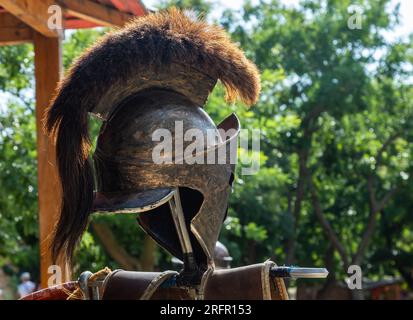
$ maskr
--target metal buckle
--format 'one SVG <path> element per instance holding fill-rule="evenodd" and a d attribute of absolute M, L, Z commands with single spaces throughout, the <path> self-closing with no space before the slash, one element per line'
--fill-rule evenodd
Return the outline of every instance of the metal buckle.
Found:
<path fill-rule="evenodd" d="M 84 300 L 100 300 L 100 294 L 99 289 L 102 285 L 104 281 L 94 281 L 90 283 L 89 282 L 90 277 L 93 275 L 92 272 L 88 271 L 83 271 L 80 275 L 78 279 L 79 286 L 83 294 L 84 298 Z M 90 289 L 92 292 L 92 297 L 90 294 Z"/>
<path fill-rule="evenodd" d="M 88 283 L 89 279 L 92 275 L 93 274 L 89 271 L 85 271 L 81 273 L 78 279 L 79 286 L 83 294 L 84 298 L 84 300 L 91 300 L 90 297 L 90 293 Z"/>

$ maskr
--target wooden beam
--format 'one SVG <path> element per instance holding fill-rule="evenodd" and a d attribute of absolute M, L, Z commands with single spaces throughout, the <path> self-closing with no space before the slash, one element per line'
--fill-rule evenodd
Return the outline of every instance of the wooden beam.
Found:
<path fill-rule="evenodd" d="M 148 12 L 148 11 L 144 5 L 141 0 L 127 0 L 129 6 L 132 13 L 136 16 L 142 16 L 147 14 Z"/>
<path fill-rule="evenodd" d="M 101 4 L 88 0 L 58 0 L 57 2 L 63 7 L 65 11 L 69 14 L 88 21 L 104 26 L 121 26 L 125 25 L 128 21 L 134 17 L 133 15 L 121 12 L 117 10 Z"/>
<path fill-rule="evenodd" d="M 76 18 L 66 18 L 64 24 L 64 28 L 67 29 L 79 29 L 94 28 L 98 26 L 100 26 L 95 23 Z"/>
<path fill-rule="evenodd" d="M 0 12 L 0 45 L 11 45 L 18 44 L 26 42 L 31 42 L 33 38 L 33 33 L 31 28 L 25 24 L 20 20 L 11 14 L 6 12 Z"/>
<path fill-rule="evenodd" d="M 52 264 L 50 245 L 52 238 L 52 232 L 59 216 L 59 212 L 61 189 L 57 169 L 55 155 L 55 148 L 50 138 L 44 134 L 42 121 L 44 117 L 45 110 L 55 90 L 57 83 L 59 82 L 62 70 L 62 63 L 61 40 L 58 38 L 49 38 L 35 31 L 34 36 L 35 62 L 36 97 L 37 150 L 38 154 L 38 182 L 39 204 L 40 244 L 41 284 L 43 288 L 47 287 L 50 274 L 48 269 Z M 68 281 L 70 277 L 69 269 L 65 261 L 61 258 L 58 263 L 62 271 L 62 281 Z"/>
<path fill-rule="evenodd" d="M 119 11 L 125 12 L 129 12 L 136 16 L 141 16 L 146 15 L 147 11 L 145 7 L 140 0 L 110 0 L 110 3 L 116 7 Z"/>
<path fill-rule="evenodd" d="M 0 5 L 4 8 L 9 12 L 34 29 L 40 33 L 48 37 L 60 37 L 62 34 L 62 30 L 54 29 L 50 29 L 48 26 L 48 22 L 51 15 L 48 11 L 49 7 L 57 2 L 53 0 L 0 0 Z"/>

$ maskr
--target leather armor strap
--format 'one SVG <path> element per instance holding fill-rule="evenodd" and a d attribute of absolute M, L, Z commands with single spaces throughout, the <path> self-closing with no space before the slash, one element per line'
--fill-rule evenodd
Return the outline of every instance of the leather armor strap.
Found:
<path fill-rule="evenodd" d="M 278 278 L 270 275 L 270 268 L 277 265 L 271 261 L 267 261 L 263 263 L 238 268 L 215 270 L 207 275 L 204 279 L 205 283 L 204 300 L 288 300 L 288 295 L 282 278 Z M 106 277 L 102 285 L 102 300 L 133 300 L 140 299 L 163 300 L 190 300 L 194 298 L 186 288 L 177 287 L 166 282 L 173 279 L 178 273 L 174 271 L 167 271 L 162 273 L 156 272 L 135 272 L 119 270 L 115 270 Z M 79 287 L 77 282 L 69 282 L 62 285 L 44 289 L 22 298 L 22 300 L 65 300 Z"/>
<path fill-rule="evenodd" d="M 270 296 L 269 294 L 270 299 L 265 299 L 268 300 L 273 300 L 273 296 L 279 298 L 275 300 L 289 300 L 289 297 L 288 292 L 286 288 L 285 283 L 283 278 L 271 276 L 271 268 L 273 267 L 277 267 L 277 264 L 272 261 L 268 260 L 264 263 L 265 265 L 265 281 L 268 281 L 270 289 Z M 271 288 L 274 288 L 274 293 L 272 293 Z M 268 293 L 266 293 L 266 297 L 268 297 Z"/>
<path fill-rule="evenodd" d="M 271 297 L 271 289 L 270 272 L 270 268 L 275 265 L 275 263 L 271 261 L 267 260 L 262 267 L 261 272 L 261 282 L 262 290 L 263 300 L 272 300 Z"/>
<path fill-rule="evenodd" d="M 166 271 L 161 273 L 151 272 L 135 272 L 120 270 L 116 270 L 109 274 L 103 283 L 103 293 L 102 300 L 134 300 L 138 299 L 143 300 L 149 300 L 163 283 L 172 277 L 178 274 L 176 271 Z"/>
<path fill-rule="evenodd" d="M 140 298 L 140 300 L 150 300 L 153 295 L 156 291 L 164 282 L 173 277 L 179 274 L 177 273 L 179 272 L 171 271 L 165 271 L 160 274 L 155 278 L 153 279 L 145 290 Z"/>
<path fill-rule="evenodd" d="M 274 280 L 270 275 L 270 268 L 277 265 L 271 261 L 267 261 L 263 263 L 230 269 L 215 270 L 211 276 L 205 288 L 205 300 L 283 300 L 288 299 L 288 295 L 284 283 L 283 279 L 278 279 Z"/>
<path fill-rule="evenodd" d="M 31 294 L 25 296 L 18 300 L 66 300 L 78 287 L 77 281 L 68 282 L 63 284 L 54 286 L 37 291 Z"/>

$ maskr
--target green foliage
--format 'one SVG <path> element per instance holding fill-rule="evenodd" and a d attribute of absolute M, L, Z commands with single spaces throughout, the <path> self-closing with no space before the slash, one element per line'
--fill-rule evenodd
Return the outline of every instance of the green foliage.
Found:
<path fill-rule="evenodd" d="M 411 78 L 412 44 L 400 40 L 390 43 L 382 36 L 385 30 L 391 30 L 398 21 L 398 12 L 387 11 L 389 1 L 358 1 L 364 9 L 362 30 L 352 30 L 347 27 L 348 7 L 355 1 L 302 1 L 299 7 L 285 7 L 277 1 L 262 1 L 256 7 L 247 2 L 241 12 L 226 11 L 221 21 L 261 70 L 263 88 L 260 101 L 252 110 L 252 115 L 237 107 L 236 111 L 242 115 L 244 128 L 260 127 L 262 131 L 261 150 L 268 159 L 257 176 L 242 178 L 242 184 L 236 184 L 231 214 L 240 218 L 239 231 L 249 224 L 252 215 L 255 223 L 266 228 L 271 244 L 267 245 L 265 240 L 255 247 L 262 259 L 276 253 L 276 259 L 283 261 L 289 248 L 287 241 L 291 236 L 296 245 L 294 261 L 303 264 L 322 266 L 326 264 L 325 257 L 329 242 L 316 217 L 307 179 L 309 174 L 313 182 L 324 214 L 350 258 L 358 251 L 370 214 L 368 180 L 373 181 L 375 197 L 380 200 L 393 189 L 404 190 L 411 174 L 411 117 L 413 112 Z M 369 259 L 379 247 L 375 243 L 384 236 L 376 230 L 365 254 L 366 259 L 363 265 L 369 277 L 379 270 L 370 264 Z M 391 207 L 397 203 L 402 216 L 406 216 L 411 202 L 410 196 L 399 203 L 391 196 L 386 206 Z M 401 274 L 389 261 L 380 261 L 381 273 Z M 304 194 L 299 199 L 301 205 L 298 216 L 294 215 L 300 180 L 304 185 Z M 262 206 L 258 198 L 273 193 L 276 204 L 267 199 Z M 267 190 L 261 183 L 260 176 L 264 176 L 273 183 Z M 283 227 L 269 222 L 269 218 L 279 217 Z M 298 167 L 303 163 L 308 173 L 303 174 Z M 398 235 L 410 227 L 400 226 Z M 339 267 L 338 276 L 343 278 L 344 270 Z M 337 255 L 335 263 L 339 266 L 343 263 Z M 278 168 L 268 176 L 268 168 Z M 383 221 L 380 214 L 377 218 L 379 225 Z M 413 264 L 410 258 L 404 269 Z M 406 249 L 407 238 L 401 240 Z"/>
<path fill-rule="evenodd" d="M 36 134 L 35 119 L 32 108 L 20 104 L 14 101 L 9 101 L 7 108 L 0 113 L 0 241 L 0 264 L 12 264 L 36 274 L 38 270 L 38 235 L 37 202 L 36 147 L 35 138 Z"/>
<path fill-rule="evenodd" d="M 17 46 L 5 46 L 1 47 L 0 62 L 0 90 L 14 94 L 18 97 L 23 89 L 28 89 L 31 85 L 33 78 L 34 67 L 33 62 L 34 53 L 30 45 L 21 45 Z"/>

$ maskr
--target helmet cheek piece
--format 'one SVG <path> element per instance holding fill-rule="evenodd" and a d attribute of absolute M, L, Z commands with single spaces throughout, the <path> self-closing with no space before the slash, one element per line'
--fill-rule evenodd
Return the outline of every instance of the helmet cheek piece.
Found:
<path fill-rule="evenodd" d="M 185 287 L 196 286 L 200 285 L 202 276 L 206 269 L 202 270 L 197 264 L 195 258 L 194 253 L 189 234 L 187 227 L 186 228 L 185 218 L 181 202 L 179 188 L 176 188 L 173 197 L 169 201 L 170 210 L 173 218 L 176 231 L 177 232 L 182 251 L 184 265 L 177 280 L 177 285 Z"/>

